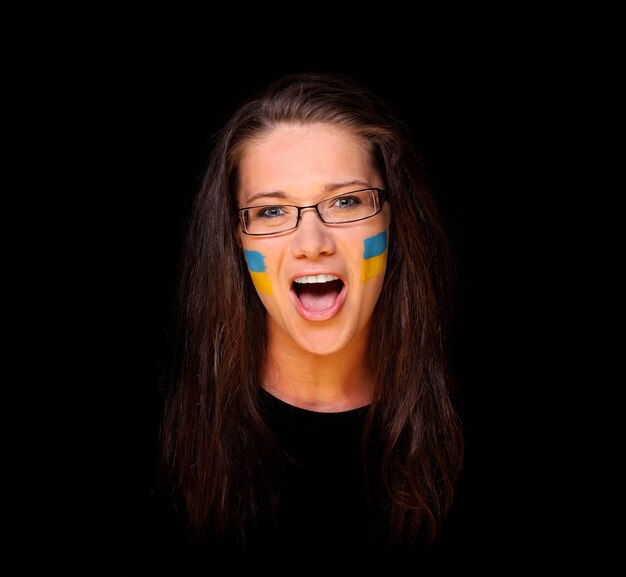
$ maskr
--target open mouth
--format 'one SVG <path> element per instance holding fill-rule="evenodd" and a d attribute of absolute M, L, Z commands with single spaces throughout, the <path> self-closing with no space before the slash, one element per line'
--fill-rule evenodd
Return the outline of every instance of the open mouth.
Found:
<path fill-rule="evenodd" d="M 344 285 L 343 281 L 332 275 L 321 274 L 317 275 L 305 276 L 294 279 L 292 289 L 303 307 L 306 311 L 317 312 L 324 311 L 333 307 L 343 289 Z"/>

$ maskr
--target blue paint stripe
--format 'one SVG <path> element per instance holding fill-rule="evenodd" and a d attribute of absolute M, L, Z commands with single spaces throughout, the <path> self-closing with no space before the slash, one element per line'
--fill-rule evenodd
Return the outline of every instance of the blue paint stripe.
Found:
<path fill-rule="evenodd" d="M 386 231 L 384 231 L 372 237 L 370 237 L 364 240 L 364 244 L 365 248 L 363 258 L 366 259 L 380 255 L 386 250 L 387 246 L 387 235 Z"/>
<path fill-rule="evenodd" d="M 255 251 L 245 251 L 245 256 L 248 266 L 249 270 L 253 272 L 265 272 L 264 256 L 261 252 Z"/>

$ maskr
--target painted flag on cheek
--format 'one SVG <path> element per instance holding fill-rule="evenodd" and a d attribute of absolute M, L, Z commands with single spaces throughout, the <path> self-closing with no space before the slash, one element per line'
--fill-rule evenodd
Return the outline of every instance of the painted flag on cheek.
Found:
<path fill-rule="evenodd" d="M 386 265 L 387 251 L 387 233 L 384 231 L 380 233 L 364 240 L 364 251 L 362 267 L 361 280 L 364 283 L 384 271 Z"/>
<path fill-rule="evenodd" d="M 255 287 L 258 291 L 270 295 L 272 294 L 272 286 L 267 274 L 265 271 L 266 269 L 264 261 L 265 258 L 263 254 L 257 251 L 245 251 L 245 256 L 250 274 Z"/>

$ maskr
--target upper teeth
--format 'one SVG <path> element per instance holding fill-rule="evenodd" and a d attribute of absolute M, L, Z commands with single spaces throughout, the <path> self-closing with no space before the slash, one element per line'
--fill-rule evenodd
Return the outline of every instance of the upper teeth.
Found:
<path fill-rule="evenodd" d="M 326 274 L 321 274 L 317 275 L 303 276 L 295 279 L 295 283 L 323 283 L 338 280 L 338 277 Z"/>

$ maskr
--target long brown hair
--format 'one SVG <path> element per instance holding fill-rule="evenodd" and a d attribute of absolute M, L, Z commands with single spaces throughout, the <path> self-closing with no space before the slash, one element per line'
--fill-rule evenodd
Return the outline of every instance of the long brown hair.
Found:
<path fill-rule="evenodd" d="M 280 483 L 282 457 L 263 418 L 259 398 L 259 376 L 266 359 L 265 310 L 252 284 L 236 239 L 236 197 L 238 166 L 245 145 L 279 124 L 321 122 L 344 126 L 370 143 L 372 155 L 383 177 L 392 214 L 385 282 L 374 313 L 370 356 L 375 376 L 375 387 L 362 447 L 379 466 L 369 481 L 383 496 L 373 503 L 384 522 L 384 539 L 392 543 L 413 542 L 423 534 L 429 542 L 435 539 L 450 508 L 463 459 L 463 435 L 454 395 L 454 380 L 449 367 L 448 346 L 452 306 L 454 301 L 452 257 L 444 226 L 409 129 L 386 104 L 365 87 L 345 76 L 313 73 L 292 75 L 278 80 L 241 106 L 217 135 L 193 204 L 180 259 L 180 279 L 173 329 L 172 361 L 164 380 L 168 385 L 161 434 L 162 460 L 164 471 L 181 501 L 192 534 L 244 535 L 275 509 Z"/>

